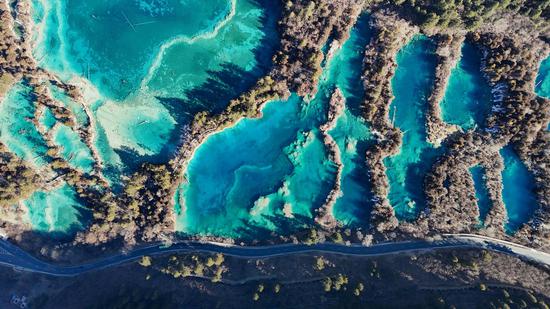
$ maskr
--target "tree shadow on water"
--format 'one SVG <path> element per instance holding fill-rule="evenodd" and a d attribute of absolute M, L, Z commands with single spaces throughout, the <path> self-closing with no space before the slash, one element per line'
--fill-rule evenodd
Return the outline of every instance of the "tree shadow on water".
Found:
<path fill-rule="evenodd" d="M 427 198 L 424 189 L 426 176 L 430 171 L 436 162 L 445 151 L 443 146 L 438 148 L 432 148 L 430 147 L 423 150 L 417 163 L 412 164 L 407 167 L 405 186 L 406 190 L 410 195 L 412 199 L 416 202 L 415 209 L 415 215 L 411 218 L 405 218 L 408 220 L 415 220 L 419 213 L 425 209 L 427 205 Z"/>
<path fill-rule="evenodd" d="M 357 52 L 350 57 L 349 58 L 350 68 L 354 68 L 347 80 L 347 89 L 350 95 L 346 100 L 346 104 L 351 113 L 356 116 L 361 116 L 362 112 L 361 106 L 365 91 L 362 79 L 363 70 L 364 54 L 366 46 L 369 44 L 373 34 L 373 28 L 369 25 L 370 19 L 370 14 L 364 13 L 359 18 L 354 26 L 353 33 L 358 37 L 352 42 L 348 42 L 347 44 L 353 43 L 352 49 Z"/>
<path fill-rule="evenodd" d="M 227 62 L 220 65 L 221 69 L 207 71 L 208 77 L 204 83 L 184 93 L 179 97 L 155 97 L 169 112 L 176 121 L 176 127 L 170 135 L 166 144 L 158 154 L 150 156 L 139 156 L 134 151 L 127 149 L 116 151 L 121 158 L 128 171 L 135 171 L 143 162 L 158 163 L 164 163 L 171 159 L 180 144 L 186 128 L 192 121 L 197 112 L 206 111 L 213 114 L 223 111 L 230 101 L 252 87 L 260 77 L 268 73 L 272 66 L 272 57 L 280 44 L 277 22 L 281 14 L 281 5 L 278 1 L 262 0 L 247 0 L 252 6 L 262 8 L 263 14 L 258 19 L 258 29 L 264 33 L 253 52 L 256 64 L 252 69 L 246 70 L 232 63 Z"/>
<path fill-rule="evenodd" d="M 221 112 L 230 101 L 238 96 L 247 89 L 254 77 L 252 73 L 244 70 L 238 66 L 228 63 L 224 63 L 221 70 L 208 72 L 209 76 L 205 83 L 186 92 L 183 98 L 171 97 L 156 97 L 157 100 L 165 107 L 176 122 L 175 127 L 167 138 L 167 142 L 158 154 L 147 156 L 141 156 L 130 149 L 115 150 L 120 157 L 127 171 L 131 172 L 137 170 L 143 162 L 147 162 L 160 164 L 170 160 L 181 143 L 183 135 L 187 126 L 191 124 L 194 117 L 197 113 L 204 111 L 214 114 Z"/>

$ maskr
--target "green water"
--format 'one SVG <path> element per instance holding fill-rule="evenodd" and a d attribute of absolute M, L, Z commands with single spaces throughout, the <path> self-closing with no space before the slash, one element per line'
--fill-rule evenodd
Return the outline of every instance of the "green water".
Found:
<path fill-rule="evenodd" d="M 464 43 L 462 50 L 462 56 L 457 66 L 451 72 L 448 86 L 444 98 L 440 104 L 442 112 L 442 117 L 445 122 L 457 125 L 464 130 L 468 130 L 476 127 L 483 127 L 485 118 L 491 106 L 491 89 L 487 82 L 482 75 L 480 70 L 481 66 L 481 53 L 472 44 Z"/>
<path fill-rule="evenodd" d="M 535 91 L 538 95 L 546 98 L 550 98 L 550 57 L 541 62 L 538 75 L 535 82 L 536 88 L 535 86 Z"/>
<path fill-rule="evenodd" d="M 483 167 L 479 166 L 474 167 L 470 168 L 470 172 L 473 177 L 478 207 L 479 207 L 479 221 L 483 224 L 484 221 L 492 206 L 492 202 L 490 200 L 486 185 L 485 184 L 485 172 Z"/>
<path fill-rule="evenodd" d="M 440 150 L 435 149 L 426 141 L 425 114 L 427 103 L 427 98 L 432 87 L 436 62 L 433 42 L 422 36 L 417 36 L 398 53 L 396 73 L 392 81 L 392 87 L 395 97 L 391 104 L 390 114 L 391 120 L 395 119 L 394 125 L 404 132 L 403 143 L 400 153 L 384 160 L 390 185 L 390 190 L 388 198 L 396 213 L 397 219 L 414 219 L 425 206 L 425 198 L 423 190 L 424 178 Z"/>
<path fill-rule="evenodd" d="M 500 151 L 505 163 L 505 168 L 502 175 L 503 179 L 503 197 L 508 215 L 508 221 L 506 225 L 507 232 L 512 233 L 518 229 L 522 224 L 527 223 L 538 207 L 534 192 L 535 184 L 532 176 L 526 167 L 514 151 L 511 146 L 507 146 Z"/>
<path fill-rule="evenodd" d="M 37 191 L 29 198 L 23 202 L 28 211 L 28 219 L 34 230 L 41 232 L 56 233 L 72 233 L 78 230 L 82 229 L 87 217 L 89 217 L 89 211 L 80 204 L 73 188 L 65 184 L 59 188 L 49 192 Z"/>
<path fill-rule="evenodd" d="M 47 150 L 47 146 L 43 138 L 37 130 L 32 120 L 35 112 L 34 99 L 30 87 L 20 83 L 13 86 L 9 91 L 0 105 L 0 139 L 7 147 L 12 152 L 21 158 L 37 166 L 44 166 L 47 162 L 45 155 Z"/>

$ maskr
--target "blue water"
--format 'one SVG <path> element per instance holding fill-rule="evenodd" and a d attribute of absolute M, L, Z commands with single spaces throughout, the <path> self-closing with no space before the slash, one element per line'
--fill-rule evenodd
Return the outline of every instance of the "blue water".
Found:
<path fill-rule="evenodd" d="M 457 125 L 464 130 L 468 130 L 476 127 L 483 127 L 485 118 L 491 107 L 491 88 L 481 73 L 481 52 L 469 43 L 465 43 L 462 48 L 462 56 L 456 68 L 452 70 L 445 96 L 440 104 L 442 112 L 442 117 L 445 122 Z"/>
<path fill-rule="evenodd" d="M 252 81 L 264 74 L 271 63 L 271 57 L 278 44 L 278 33 L 275 28 L 278 16 L 279 4 L 268 1 L 237 0 L 235 16 L 214 36 L 190 43 L 183 42 L 167 50 L 159 67 L 146 81 L 147 88 L 158 97 L 165 98 L 179 98 L 181 102 L 166 102 L 170 104 L 188 105 L 205 109 L 219 110 L 226 105 L 229 97 L 238 95 L 249 87 Z"/>
<path fill-rule="evenodd" d="M 93 125 L 96 130 L 96 139 L 94 143 L 105 165 L 105 173 L 114 187 L 118 187 L 122 175 L 133 172 L 144 162 L 164 163 L 171 159 L 178 145 L 182 129 L 199 110 L 219 111 L 270 69 L 272 56 L 279 43 L 277 24 L 280 12 L 279 4 L 270 1 L 242 0 L 215 0 L 204 2 L 193 0 L 132 0 L 104 1 L 32 0 L 32 15 L 38 30 L 33 36 L 37 43 L 33 53 L 41 66 L 58 74 L 61 78 L 79 86 L 83 90 L 84 102 L 90 109 L 92 118 L 88 120 L 85 109 L 55 86 L 50 87 L 53 98 L 73 112 L 79 126 Z M 21 114 L 17 121 L 0 123 L 3 141 L 17 154 L 40 165 L 45 164 L 40 156 L 46 149 L 41 136 L 36 131 L 24 136 L 16 135 L 23 129 L 33 130 L 32 123 L 22 120 L 32 116 L 34 105 L 21 102 L 20 91 L 15 91 L 8 99 L 14 104 L 2 104 L 0 115 Z M 89 173 L 94 163 L 90 151 L 74 131 L 63 125 L 53 131 L 54 142 L 62 146 L 62 154 L 73 167 Z M 38 121 L 51 131 L 57 121 L 48 108 Z M 292 188 L 297 178 L 285 174 Z M 304 145 L 305 149 L 318 147 L 317 141 Z M 300 138 L 297 130 L 288 144 Z M 55 194 L 71 194 L 66 189 Z"/>
<path fill-rule="evenodd" d="M 77 102 L 71 98 L 65 93 L 60 89 L 54 86 L 50 86 L 50 91 L 52 95 L 52 98 L 59 102 L 66 108 L 73 113 L 76 119 L 77 125 L 84 127 L 89 125 L 89 120 L 85 111 L 81 104 Z"/>
<path fill-rule="evenodd" d="M 53 1 L 33 0 L 33 19 L 38 23 L 36 58 L 43 67 L 55 71 L 64 79 L 76 82 L 74 74 L 88 80 L 78 84 L 84 88 L 85 103 L 90 107 L 92 119 L 88 120 L 84 108 L 57 88 L 51 86 L 53 97 L 74 113 L 79 126 L 95 125 L 97 131 L 95 144 L 107 168 L 106 173 L 115 187 L 120 181 L 120 176 L 133 171 L 143 162 L 168 162 L 178 144 L 181 130 L 199 110 L 218 112 L 268 70 L 279 39 L 277 32 L 278 3 L 262 0 L 215 0 L 209 1 L 185 0 Z M 257 238 L 273 231 L 289 231 L 294 227 L 312 224 L 313 217 L 334 184 L 336 168 L 328 159 L 318 126 L 326 121 L 327 104 L 335 86 L 343 90 L 347 108 L 329 133 L 338 142 L 344 166 L 342 181 L 343 196 L 335 203 L 334 216 L 344 224 L 352 226 L 367 225 L 370 209 L 370 189 L 363 155 L 371 139 L 369 127 L 360 117 L 359 106 L 363 93 L 360 76 L 364 49 L 371 37 L 366 14 L 357 23 L 349 40 L 325 67 L 316 97 L 307 102 L 293 95 L 287 102 L 271 101 L 263 108 L 264 118 L 242 120 L 233 127 L 209 137 L 198 149 L 188 168 L 187 180 L 176 193 L 177 228 L 180 232 Z M 425 121 L 426 99 L 432 86 L 435 61 L 433 42 L 419 35 L 398 54 L 398 67 L 392 86 L 395 95 L 389 115 L 404 133 L 404 142 L 400 153 L 385 160 L 390 186 L 389 199 L 400 219 L 412 219 L 424 208 L 425 200 L 422 187 L 426 173 L 442 150 L 433 148 L 426 142 Z M 489 88 L 479 73 L 479 52 L 465 43 L 461 61 L 452 73 L 445 98 L 441 103 L 443 120 L 467 129 L 482 125 L 490 104 Z M 17 155 L 40 166 L 47 164 L 45 143 L 31 121 L 35 109 L 30 89 L 21 83 L 12 88 L 0 106 L 0 140 Z M 64 186 L 52 192 L 38 192 L 26 201 L 31 222 L 38 231 L 65 232 L 84 225 L 83 209 L 71 187 Z M 503 150 L 506 162 L 504 195 L 510 217 L 507 229 L 512 230 L 529 219 L 535 206 L 518 206 L 532 189 L 532 180 L 522 164 Z M 74 131 L 60 125 L 53 134 L 54 142 L 62 146 L 62 155 L 76 168 L 89 173 L 94 163 L 90 151 Z M 487 212 L 482 183 L 482 171 L 472 168 L 482 221 Z M 550 63 L 547 59 L 541 66 L 536 88 L 539 95 L 548 96 L 547 78 Z M 39 120 L 50 131 L 56 122 L 49 109 Z"/>
<path fill-rule="evenodd" d="M 325 165 L 326 157 L 320 146 L 319 134 L 315 128 L 319 121 L 320 109 L 312 104 L 307 105 L 299 98 L 294 96 L 286 102 L 270 102 L 263 110 L 264 116 L 260 119 L 244 119 L 235 126 L 210 137 L 198 149 L 188 168 L 188 184 L 183 184 L 181 211 L 178 221 L 178 229 L 190 233 L 225 235 L 244 235 L 243 229 L 257 222 L 261 228 L 269 228 L 265 216 L 282 217 L 282 201 L 292 203 L 292 213 L 311 217 L 312 202 L 322 199 L 323 183 L 330 181 L 330 176 Z M 306 169 L 310 175 L 299 175 L 299 169 Z M 295 179 L 303 176 L 311 179 Z M 264 200 L 273 193 L 277 195 Z M 252 210 L 255 204 L 259 206 Z M 311 154 L 306 157 L 304 153 Z"/>
<path fill-rule="evenodd" d="M 334 207 L 334 214 L 335 218 L 346 225 L 365 225 L 368 221 L 371 208 L 370 202 L 371 200 L 367 168 L 365 162 L 365 155 L 367 144 L 372 138 L 368 125 L 360 115 L 360 104 L 364 94 L 363 84 L 361 80 L 362 68 L 365 47 L 370 41 L 372 34 L 372 30 L 369 26 L 369 16 L 364 13 L 352 30 L 349 38 L 340 51 L 336 53 L 326 69 L 328 72 L 327 81 L 321 85 L 324 92 L 328 95 L 335 86 L 341 89 L 346 101 L 347 108 L 342 116 L 338 119 L 336 127 L 328 133 L 335 139 L 340 150 L 344 166 L 342 174 L 342 190 L 343 196 L 338 199 Z"/>
<path fill-rule="evenodd" d="M 175 196 L 178 219 L 178 230 L 189 233 L 208 234 L 245 237 L 251 235 L 257 238 L 262 231 L 281 231 L 287 233 L 294 227 L 312 224 L 315 209 L 322 205 L 334 183 L 336 168 L 328 159 L 318 126 L 326 121 L 326 108 L 335 86 L 340 86 L 348 100 L 348 108 L 338 120 L 338 126 L 329 133 L 334 137 L 342 151 L 345 166 L 342 185 L 344 194 L 333 213 L 346 224 L 355 224 L 368 218 L 368 187 L 361 149 L 370 136 L 367 125 L 356 115 L 361 94 L 360 76 L 362 51 L 368 40 L 367 18 L 363 17 L 354 31 L 350 40 L 326 67 L 322 75 L 317 95 L 310 103 L 293 95 L 287 102 L 274 101 L 265 105 L 262 119 L 244 119 L 234 126 L 210 137 L 198 149 L 188 168 L 188 181 Z"/>
<path fill-rule="evenodd" d="M 540 97 L 550 98 L 550 57 L 542 62 L 540 66 L 539 71 L 535 82 L 536 88 L 535 86 L 535 91 Z"/>
<path fill-rule="evenodd" d="M 507 146 L 500 151 L 505 163 L 505 168 L 502 175 L 503 179 L 503 198 L 508 214 L 508 221 L 505 227 L 508 233 L 512 233 L 522 226 L 521 225 L 529 221 L 538 206 L 534 192 L 535 184 L 532 176 L 526 167 L 514 151 L 512 146 Z"/>
<path fill-rule="evenodd" d="M 48 131 L 53 128 L 57 121 L 54 115 L 50 109 L 48 108 L 46 108 L 44 112 L 42 114 L 39 120 L 40 124 L 44 126 Z"/>
<path fill-rule="evenodd" d="M 390 115 L 391 119 L 395 119 L 395 126 L 404 132 L 403 143 L 400 153 L 384 160 L 390 185 L 389 200 L 395 211 L 398 219 L 414 219 L 418 213 L 425 207 L 425 198 L 423 189 L 424 177 L 440 150 L 434 149 L 426 140 L 425 115 L 427 104 L 427 98 L 432 87 L 436 62 L 434 51 L 435 46 L 430 40 L 422 36 L 417 36 L 397 54 L 397 68 L 395 76 L 392 81 L 392 87 L 395 97 L 391 104 Z"/>
<path fill-rule="evenodd" d="M 477 204 L 479 208 L 479 221 L 483 224 L 492 206 L 492 203 L 489 197 L 486 185 L 485 178 L 485 172 L 483 167 L 479 166 L 474 167 L 470 168 L 470 172 L 473 178 L 474 182 L 477 201 Z"/>

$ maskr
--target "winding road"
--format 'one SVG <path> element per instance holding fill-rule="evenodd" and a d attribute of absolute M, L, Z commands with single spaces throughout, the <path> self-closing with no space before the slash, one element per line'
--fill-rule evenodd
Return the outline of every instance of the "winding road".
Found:
<path fill-rule="evenodd" d="M 298 244 L 288 244 L 265 246 L 237 246 L 211 242 L 200 243 L 196 242 L 180 242 L 166 248 L 161 245 L 153 245 L 136 249 L 128 253 L 115 255 L 80 265 L 70 266 L 61 266 L 39 260 L 20 248 L 5 240 L 0 239 L 0 265 L 11 267 L 17 270 L 44 274 L 54 276 L 72 277 L 88 272 L 116 266 L 137 260 L 144 256 L 149 256 L 173 253 L 205 252 L 216 253 L 243 258 L 260 258 L 303 253 L 327 253 L 360 256 L 374 256 L 452 248 L 473 248 L 484 249 L 507 254 L 548 266 L 550 266 L 550 254 L 513 243 L 488 237 L 470 234 L 446 234 L 439 240 L 431 242 L 425 241 L 407 241 L 375 244 L 371 246 L 352 245 L 348 246 L 334 243 L 321 243 L 312 245 Z"/>

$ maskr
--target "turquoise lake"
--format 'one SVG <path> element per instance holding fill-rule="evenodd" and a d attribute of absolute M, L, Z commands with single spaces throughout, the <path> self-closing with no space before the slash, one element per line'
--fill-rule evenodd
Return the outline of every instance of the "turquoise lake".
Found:
<path fill-rule="evenodd" d="M 30 87 L 23 84 L 17 84 L 9 90 L 0 106 L 0 139 L 7 147 L 12 152 L 23 159 L 38 167 L 44 166 L 47 162 L 45 158 L 45 154 L 47 150 L 46 142 L 36 128 L 32 120 L 34 116 L 35 108 L 33 101 L 34 99 Z"/>
<path fill-rule="evenodd" d="M 269 69 L 272 55 L 278 44 L 276 22 L 280 13 L 277 5 L 267 1 L 241 0 L 235 1 L 215 0 L 205 3 L 198 1 L 158 0 L 86 1 L 54 1 L 32 0 L 33 16 L 36 26 L 34 54 L 40 65 L 57 73 L 63 78 L 74 83 L 74 76 L 85 78 L 88 82 L 76 81 L 84 91 L 85 102 L 89 104 L 96 133 L 95 145 L 105 166 L 105 173 L 115 187 L 119 185 L 121 173 L 129 173 L 143 162 L 167 162 L 179 141 L 180 128 L 189 123 L 194 113 L 204 110 L 219 110 Z M 74 167 L 90 173 L 93 165 L 91 152 L 73 130 L 61 125 L 53 133 L 53 141 L 62 147 L 62 155 Z M 32 132 L 32 123 L 11 118 L 10 130 L 2 130 L 4 140 L 20 156 L 43 165 L 40 159 L 46 148 L 38 133 L 22 137 L 16 135 L 21 125 Z M 84 108 L 53 85 L 50 89 L 54 98 L 74 113 L 80 126 L 89 126 Z M 7 116 L 16 108 L 22 117 L 32 118 L 34 107 L 30 99 L 21 104 L 20 89 L 14 88 L 9 99 L 15 103 L 2 105 Z M 38 121 L 50 130 L 57 124 L 51 110 L 47 109 Z M 32 200 L 35 209 L 48 207 L 49 194 L 43 193 Z M 60 223 L 60 231 L 69 225 Z M 54 200 L 60 195 L 57 191 Z"/>
<path fill-rule="evenodd" d="M 486 185 L 485 178 L 485 171 L 483 167 L 479 166 L 474 167 L 470 168 L 470 172 L 474 181 L 475 191 L 476 192 L 477 204 L 479 208 L 479 214 L 480 212 L 479 219 L 480 223 L 483 224 L 487 215 L 492 207 L 492 203 L 489 197 Z"/>
<path fill-rule="evenodd" d="M 61 155 L 66 161 L 74 167 L 88 173 L 92 172 L 94 160 L 89 149 L 81 140 L 77 133 L 65 125 L 60 125 L 53 134 L 54 136 L 53 141 L 62 148 Z"/>
<path fill-rule="evenodd" d="M 370 134 L 367 126 L 356 114 L 360 96 L 356 91 L 362 87 L 359 78 L 362 53 L 370 34 L 367 25 L 367 17 L 363 17 L 354 30 L 350 39 L 326 66 L 316 95 L 310 103 L 293 95 L 287 102 L 270 102 L 264 107 L 262 119 L 244 119 L 233 127 L 212 136 L 198 149 L 188 168 L 188 183 L 184 184 L 176 196 L 177 208 L 179 213 L 178 230 L 188 233 L 240 236 L 275 230 L 286 232 L 290 229 L 307 224 L 311 224 L 315 209 L 322 205 L 333 184 L 336 170 L 334 164 L 328 160 L 318 127 L 325 121 L 328 101 L 336 86 L 340 87 L 348 100 L 348 109 L 338 120 L 337 126 L 331 132 L 341 150 L 345 168 L 343 174 L 343 196 L 333 211 L 337 218 L 349 224 L 368 218 L 368 190 L 364 165 L 358 151 L 369 138 Z"/>
<path fill-rule="evenodd" d="M 165 0 L 159 1 L 152 0 L 86 1 L 42 1 L 34 0 L 34 5 L 42 8 L 34 15 L 45 22 L 40 39 L 44 40 L 36 51 L 36 58 L 46 62 L 48 66 L 61 72 L 73 71 L 90 77 L 93 83 L 107 96 L 120 100 L 136 89 L 159 51 L 160 45 L 178 37 L 191 38 L 212 30 L 231 10 L 231 3 L 226 0 L 214 0 L 206 2 L 196 1 Z"/>
<path fill-rule="evenodd" d="M 38 33 L 35 37 L 35 56 L 43 66 L 70 80 L 77 76 L 85 77 L 90 82 L 77 82 L 83 87 L 86 100 L 92 109 L 97 135 L 96 146 L 114 183 L 118 182 L 118 174 L 131 172 L 144 162 L 165 162 L 170 159 L 179 141 L 182 128 L 189 123 L 195 113 L 204 110 L 218 111 L 228 104 L 230 98 L 235 97 L 250 86 L 270 68 L 272 54 L 278 45 L 276 23 L 281 9 L 270 1 L 241 0 L 186 1 L 168 0 L 79 1 L 52 1 L 33 0 L 33 14 Z"/>
<path fill-rule="evenodd" d="M 271 102 L 263 110 L 264 115 L 261 119 L 243 120 L 233 127 L 210 137 L 196 152 L 188 167 L 188 184 L 183 185 L 180 201 L 181 217 L 178 221 L 178 229 L 190 233 L 225 235 L 230 236 L 244 233 L 238 231 L 255 223 L 260 228 L 274 228 L 265 216 L 282 217 L 282 203 L 291 203 L 293 216 L 301 215 L 310 218 L 314 201 L 320 204 L 330 185 L 330 165 L 326 163 L 326 155 L 316 128 L 321 120 L 322 108 L 313 104 L 305 105 L 299 97 L 293 97 L 286 102 Z"/>
<path fill-rule="evenodd" d="M 502 175 L 503 179 L 503 197 L 508 215 L 508 221 L 506 225 L 507 232 L 512 233 L 518 229 L 522 224 L 529 221 L 538 206 L 535 196 L 533 192 L 535 187 L 534 181 L 532 176 L 526 167 L 514 151 L 511 146 L 507 146 L 500 151 L 505 163 L 505 168 Z"/>
<path fill-rule="evenodd" d="M 464 130 L 468 130 L 476 127 L 483 127 L 485 119 L 491 107 L 491 89 L 488 83 L 480 72 L 481 66 L 481 52 L 471 44 L 465 43 L 462 48 L 462 56 L 456 67 L 452 71 L 444 98 L 440 104 L 442 113 L 442 119 L 447 123 L 457 125 Z"/>
<path fill-rule="evenodd" d="M 59 188 L 49 192 L 37 191 L 29 198 L 22 203 L 28 208 L 28 219 L 34 230 L 42 232 L 61 234 L 71 233 L 76 231 L 82 229 L 90 215 L 88 210 L 83 206 L 79 202 L 75 191 L 69 186 L 65 184 Z"/>
<path fill-rule="evenodd" d="M 272 56 L 278 47 L 277 21 L 280 15 L 279 5 L 271 1 L 242 0 L 182 1 L 178 0 L 60 1 L 32 0 L 33 16 L 36 26 L 33 52 L 39 64 L 80 87 L 92 119 L 81 105 L 54 86 L 49 87 L 53 98 L 74 113 L 77 127 L 93 126 L 96 136 L 93 145 L 99 153 L 107 176 L 116 192 L 122 176 L 132 173 L 144 162 L 165 163 L 171 158 L 180 141 L 181 132 L 198 111 L 218 112 L 270 69 Z M 341 184 L 343 193 L 334 206 L 333 215 L 346 226 L 368 227 L 371 209 L 371 190 L 365 161 L 365 150 L 374 142 L 368 124 L 361 118 L 360 105 L 364 95 L 361 75 L 364 50 L 372 35 L 368 15 L 363 15 L 353 29 L 350 38 L 324 67 L 316 96 L 309 101 L 293 95 L 286 101 L 273 101 L 266 104 L 261 119 L 243 119 L 234 126 L 211 136 L 197 150 L 187 169 L 186 179 L 174 196 L 177 230 L 183 233 L 250 238 L 268 237 L 272 232 L 287 233 L 299 227 L 310 225 L 334 184 L 337 168 L 328 158 L 319 127 L 325 122 L 329 99 L 336 87 L 341 89 L 346 99 L 346 109 L 329 132 L 339 147 L 343 167 Z M 397 70 L 391 85 L 396 98 L 391 102 L 390 120 L 404 132 L 403 145 L 399 153 L 384 160 L 390 185 L 389 200 L 400 220 L 413 220 L 426 207 L 423 187 L 424 177 L 446 146 L 435 148 L 426 141 L 425 115 L 428 95 L 433 83 L 436 60 L 433 41 L 423 36 L 417 36 L 397 54 Z M 480 52 L 465 42 L 459 63 L 452 71 L 441 107 L 443 120 L 467 130 L 483 126 L 491 105 L 490 89 L 480 72 Z M 0 105 L 0 139 L 13 153 L 39 167 L 46 166 L 46 143 L 32 122 L 35 108 L 31 89 L 22 82 L 12 87 Z M 73 233 L 87 224 L 89 215 L 73 189 L 66 184 L 50 192 L 38 191 L 21 203 L 28 209 L 28 221 L 38 232 Z M 506 164 L 503 194 L 509 217 L 506 229 L 511 233 L 530 219 L 537 206 L 533 193 L 533 178 L 510 147 L 501 151 Z M 91 151 L 74 130 L 57 122 L 51 110 L 45 109 L 38 122 L 44 126 L 70 165 L 90 174 L 95 163 Z M 481 223 L 490 209 L 481 167 L 472 167 Z M 536 91 L 541 96 L 550 96 L 550 60 L 544 60 L 537 78 Z"/>
<path fill-rule="evenodd" d="M 539 70 L 535 83 L 535 90 L 538 95 L 546 98 L 550 98 L 550 57 L 541 62 Z"/>
<path fill-rule="evenodd" d="M 390 190 L 388 198 L 396 213 L 397 218 L 401 220 L 413 220 L 425 206 L 425 198 L 423 190 L 424 178 L 439 151 L 431 146 L 426 139 L 425 116 L 427 105 L 427 99 L 433 83 L 436 61 L 434 51 L 435 46 L 432 41 L 422 36 L 417 36 L 397 54 L 397 67 L 395 75 L 392 81 L 392 87 L 395 98 L 391 104 L 390 111 L 390 116 L 395 125 L 404 133 L 402 148 L 398 154 L 384 160 L 390 185 Z"/>
<path fill-rule="evenodd" d="M 334 87 L 339 87 L 346 99 L 346 109 L 343 115 L 339 117 L 336 127 L 328 133 L 335 139 L 340 150 L 344 167 L 342 173 L 342 195 L 335 204 L 333 214 L 337 220 L 347 225 L 364 225 L 370 216 L 371 204 L 370 188 L 367 169 L 364 160 L 364 155 L 368 144 L 372 138 L 368 125 L 360 115 L 360 106 L 364 91 L 361 79 L 361 71 L 365 46 L 369 43 L 372 33 L 368 25 L 369 16 L 365 14 L 360 17 L 356 25 L 351 32 L 350 37 L 339 52 L 335 54 L 327 69 L 329 70 L 326 83 L 321 83 L 321 90 L 328 96 Z"/>

